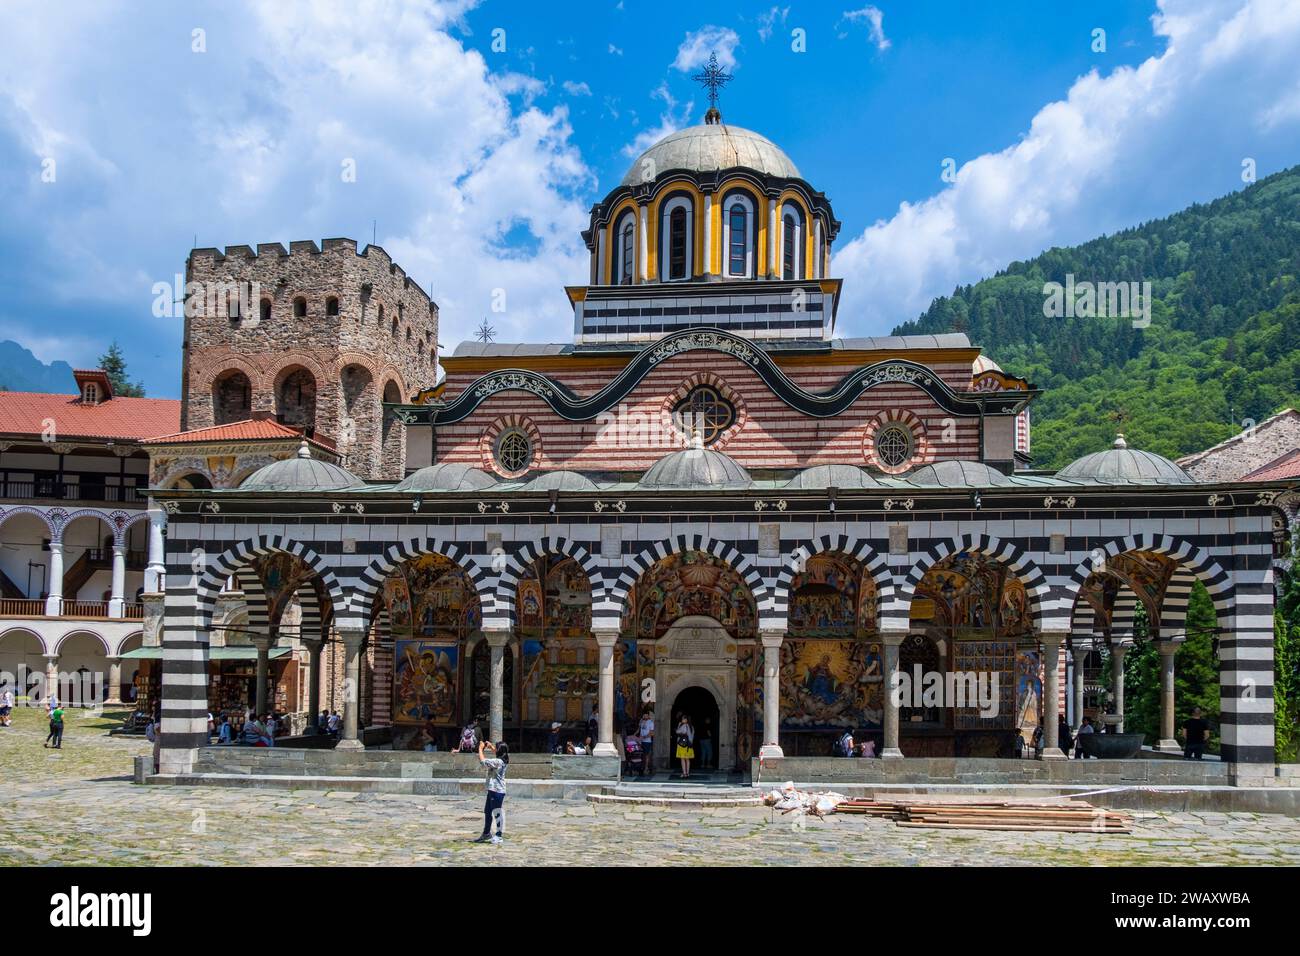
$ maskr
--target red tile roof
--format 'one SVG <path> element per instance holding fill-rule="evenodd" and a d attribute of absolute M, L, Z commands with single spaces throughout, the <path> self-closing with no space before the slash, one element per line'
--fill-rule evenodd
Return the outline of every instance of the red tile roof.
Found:
<path fill-rule="evenodd" d="M 143 443 L 152 445 L 240 441 L 302 439 L 303 431 L 282 424 L 270 418 L 249 420 L 153 437 Z M 311 443 L 328 450 L 334 450 L 334 444 L 320 438 L 310 438 Z"/>
<path fill-rule="evenodd" d="M 179 427 L 181 404 L 180 400 L 119 397 L 93 405 L 83 404 L 79 395 L 20 392 L 0 392 L 0 434 L 40 436 L 46 432 L 48 420 L 53 420 L 54 440 L 81 438 L 137 440 L 176 431 Z"/>
<path fill-rule="evenodd" d="M 1243 477 L 1241 481 L 1267 481 L 1291 479 L 1300 479 L 1300 449 L 1296 449 L 1254 472 Z"/>

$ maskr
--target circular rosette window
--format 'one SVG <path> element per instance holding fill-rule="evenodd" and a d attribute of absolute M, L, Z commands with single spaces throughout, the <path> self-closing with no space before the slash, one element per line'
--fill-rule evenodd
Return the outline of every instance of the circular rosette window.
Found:
<path fill-rule="evenodd" d="M 923 423 L 917 416 L 905 411 L 894 411 L 880 414 L 869 423 L 864 436 L 863 455 L 865 462 L 885 474 L 892 475 L 902 474 L 930 461 L 930 449 Z"/>
<path fill-rule="evenodd" d="M 480 441 L 480 455 L 483 468 L 507 479 L 521 477 L 537 466 L 541 455 L 540 436 L 536 427 L 530 420 L 517 416 L 507 416 L 495 421 L 485 429 Z"/>

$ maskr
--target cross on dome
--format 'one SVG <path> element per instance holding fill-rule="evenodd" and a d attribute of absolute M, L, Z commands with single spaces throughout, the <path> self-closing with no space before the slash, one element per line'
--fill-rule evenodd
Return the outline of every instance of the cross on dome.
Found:
<path fill-rule="evenodd" d="M 708 62 L 702 71 L 694 76 L 693 80 L 702 84 L 708 92 L 710 107 L 706 114 L 706 123 L 720 123 L 721 115 L 717 107 L 719 91 L 727 83 L 734 78 L 732 74 L 725 72 L 720 66 L 717 59 L 716 52 L 711 52 Z"/>

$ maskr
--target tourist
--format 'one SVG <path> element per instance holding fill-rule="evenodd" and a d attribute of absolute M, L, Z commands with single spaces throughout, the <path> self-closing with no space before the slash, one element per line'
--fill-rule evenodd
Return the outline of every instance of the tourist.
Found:
<path fill-rule="evenodd" d="M 50 693 L 46 699 L 47 718 L 51 717 L 54 710 L 59 708 L 59 702 L 56 691 L 52 688 Z"/>
<path fill-rule="evenodd" d="M 1087 734 L 1093 734 L 1095 730 L 1092 725 L 1091 718 L 1085 716 L 1074 741 L 1076 759 L 1086 759 L 1086 755 L 1083 748 L 1083 736 Z"/>
<path fill-rule="evenodd" d="M 211 739 L 214 734 L 216 729 L 214 717 L 212 713 L 208 711 L 207 718 L 207 739 L 210 744 Z"/>
<path fill-rule="evenodd" d="M 218 744 L 223 745 L 229 745 L 233 743 L 232 736 L 232 728 L 228 715 L 223 714 L 220 719 L 220 723 L 218 731 Z"/>
<path fill-rule="evenodd" d="M 503 805 L 506 793 L 505 776 L 509 761 L 508 747 L 504 741 L 498 742 L 495 746 L 486 740 L 479 744 L 478 753 L 481 765 L 486 769 L 486 796 L 484 810 L 484 828 L 481 836 L 473 842 L 490 842 L 497 845 L 503 842 Z M 492 834 L 492 825 L 495 817 L 495 835 Z M 493 756 L 484 756 L 488 752 Z"/>
<path fill-rule="evenodd" d="M 1023 759 L 1025 754 L 1026 744 L 1023 734 L 1023 730 L 1017 730 L 1014 742 L 1014 750 L 1016 758 Z"/>
<path fill-rule="evenodd" d="M 655 723 L 652 710 L 647 707 L 643 712 L 639 724 L 638 733 L 644 757 L 643 762 L 643 773 L 652 773 L 653 757 L 653 744 L 655 729 Z"/>
<path fill-rule="evenodd" d="M 323 735 L 328 734 L 329 710 L 324 708 L 316 720 L 316 730 L 318 734 Z"/>
<path fill-rule="evenodd" d="M 711 768 L 714 762 L 713 751 L 713 732 L 711 724 L 711 718 L 705 717 L 698 739 L 700 754 L 700 767 Z"/>
<path fill-rule="evenodd" d="M 1045 735 L 1042 726 L 1040 725 L 1035 727 L 1032 735 L 1031 742 L 1035 759 L 1041 759 L 1045 744 Z"/>
<path fill-rule="evenodd" d="M 876 758 L 876 745 L 874 739 L 868 738 L 860 745 L 857 756 L 864 758 Z"/>
<path fill-rule="evenodd" d="M 599 725 L 598 706 L 593 706 L 586 723 L 587 734 L 587 738 L 593 741 L 599 739 Z"/>
<path fill-rule="evenodd" d="M 341 727 L 342 721 L 338 711 L 334 710 L 330 714 L 327 721 L 328 735 L 337 738 L 341 735 Z"/>
<path fill-rule="evenodd" d="M 1072 741 L 1070 729 L 1069 725 L 1064 716 L 1061 716 L 1058 725 L 1058 745 L 1061 751 L 1068 757 L 1071 747 Z"/>
<path fill-rule="evenodd" d="M 479 749 L 479 738 L 476 720 L 472 720 L 463 727 L 458 743 L 451 753 L 477 753 Z"/>
<path fill-rule="evenodd" d="M 690 763 L 694 756 L 694 745 L 695 732 L 688 716 L 683 712 L 676 729 L 676 744 L 675 753 L 680 762 L 682 779 L 687 779 L 690 774 Z"/>
<path fill-rule="evenodd" d="M 145 728 L 145 734 L 146 738 L 152 745 L 152 757 L 154 772 L 158 773 L 160 769 L 160 761 L 161 739 L 160 726 L 151 718 Z"/>
<path fill-rule="evenodd" d="M 856 744 L 852 729 L 846 729 L 836 741 L 832 748 L 834 756 L 849 757 L 854 756 Z"/>
<path fill-rule="evenodd" d="M 562 753 L 562 748 L 559 739 L 559 732 L 562 726 L 561 722 L 557 721 L 553 721 L 550 726 L 549 731 L 547 751 L 552 754 Z"/>
<path fill-rule="evenodd" d="M 44 746 L 49 748 L 52 742 L 52 749 L 61 749 L 61 744 L 64 728 L 64 711 L 62 707 L 57 705 L 49 713 L 49 731 Z"/>
<path fill-rule="evenodd" d="M 275 717 L 274 712 L 266 714 L 263 722 L 268 734 L 273 740 L 279 729 L 279 724 Z"/>
<path fill-rule="evenodd" d="M 1200 707 L 1194 707 L 1191 716 L 1185 723 L 1183 728 L 1185 736 L 1184 759 L 1189 760 L 1201 760 L 1203 755 L 1206 744 L 1210 736 L 1210 728 L 1208 722 L 1203 719 Z"/>
<path fill-rule="evenodd" d="M 0 692 L 0 726 L 6 727 L 11 726 L 11 712 L 14 705 L 14 696 L 11 690 L 6 686 L 3 692 Z"/>

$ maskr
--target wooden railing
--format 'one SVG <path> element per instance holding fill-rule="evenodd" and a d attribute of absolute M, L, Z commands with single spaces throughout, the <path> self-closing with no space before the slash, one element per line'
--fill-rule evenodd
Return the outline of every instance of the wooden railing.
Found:
<path fill-rule="evenodd" d="M 45 615 L 45 601 L 41 599 L 16 599 L 6 598 L 0 600 L 0 616 L 11 617 L 40 617 Z"/>
<path fill-rule="evenodd" d="M 46 617 L 46 601 L 42 599 L 15 599 L 5 598 L 0 600 L 0 617 L 19 617 L 23 618 Z M 101 601 L 85 601 L 63 600 L 61 605 L 63 617 L 114 619 L 109 615 L 109 602 Z M 142 620 L 144 616 L 144 605 L 139 603 L 124 603 L 121 618 L 132 620 Z"/>

